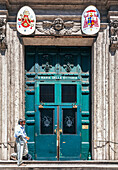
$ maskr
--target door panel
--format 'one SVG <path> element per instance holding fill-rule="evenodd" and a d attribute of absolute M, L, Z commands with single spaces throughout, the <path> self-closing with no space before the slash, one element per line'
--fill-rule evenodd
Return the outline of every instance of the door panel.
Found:
<path fill-rule="evenodd" d="M 54 130 L 54 109 L 41 109 L 40 114 L 40 134 L 45 134 L 45 135 L 49 134 L 53 134 Z"/>
<path fill-rule="evenodd" d="M 45 106 L 44 108 L 40 109 L 37 107 L 37 111 L 36 122 L 37 126 L 36 131 L 36 159 L 41 160 L 56 160 L 57 158 L 57 150 L 56 143 L 57 137 L 55 133 L 54 132 L 55 127 L 57 124 L 57 107 L 51 107 Z"/>
<path fill-rule="evenodd" d="M 72 108 L 73 109 L 68 108 L 62 109 L 62 125 L 63 135 L 69 134 L 67 135 L 72 135 L 77 133 L 77 111 L 76 110 Z"/>
<path fill-rule="evenodd" d="M 81 135 L 80 137 L 81 128 L 80 124 L 81 122 L 80 109 L 79 105 L 76 109 L 71 106 L 63 106 L 61 107 L 60 108 L 60 125 L 62 129 L 62 133 L 60 135 L 60 160 L 76 160 L 80 159 L 80 151 Z"/>

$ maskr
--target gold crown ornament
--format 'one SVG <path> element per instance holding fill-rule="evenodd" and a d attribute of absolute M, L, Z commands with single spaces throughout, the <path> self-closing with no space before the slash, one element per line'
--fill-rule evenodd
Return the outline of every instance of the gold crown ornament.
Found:
<path fill-rule="evenodd" d="M 29 11 L 27 9 L 22 13 L 25 15 L 30 15 Z"/>

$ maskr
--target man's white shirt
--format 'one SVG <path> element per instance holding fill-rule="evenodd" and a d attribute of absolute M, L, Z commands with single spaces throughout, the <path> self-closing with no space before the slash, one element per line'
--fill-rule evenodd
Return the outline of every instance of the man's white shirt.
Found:
<path fill-rule="evenodd" d="M 26 141 L 26 136 L 27 136 L 25 132 L 25 128 L 20 125 L 17 125 L 15 128 L 15 130 L 14 137 L 17 138 L 20 136 L 22 136 Z"/>

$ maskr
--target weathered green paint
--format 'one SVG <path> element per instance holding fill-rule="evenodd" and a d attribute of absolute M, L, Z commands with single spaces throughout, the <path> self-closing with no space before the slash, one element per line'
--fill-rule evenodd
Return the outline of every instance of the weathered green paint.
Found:
<path fill-rule="evenodd" d="M 53 109 L 54 113 L 54 129 L 56 129 L 57 123 L 57 106 L 59 106 L 59 128 L 63 130 L 63 109 L 71 109 L 75 103 L 77 106 L 77 123 L 76 125 L 77 129 L 76 134 L 60 134 L 60 160 L 78 160 L 82 159 L 86 160 L 90 151 L 90 105 L 90 47 L 53 47 L 47 46 L 49 47 L 26 47 L 25 65 L 26 75 L 25 73 L 26 81 L 25 80 L 26 88 L 26 110 L 25 108 L 27 124 L 26 128 L 28 136 L 30 136 L 30 140 L 28 144 L 29 146 L 29 151 L 32 155 L 34 159 L 41 160 L 57 160 L 57 138 L 56 134 L 41 134 L 40 127 L 41 122 L 40 119 L 41 109 L 39 109 L 40 101 L 40 84 L 53 84 L 55 88 L 55 101 L 52 103 L 43 103 L 43 109 Z M 72 85 L 72 84 L 77 86 L 77 101 L 69 103 L 62 103 L 61 98 L 62 94 L 61 89 L 62 84 Z M 87 125 L 85 129 L 83 125 Z"/>
<path fill-rule="evenodd" d="M 61 127 L 63 131 L 62 121 L 63 123 L 62 114 L 63 113 L 62 110 L 65 109 L 70 109 L 75 110 L 76 114 L 77 112 L 76 118 L 77 122 L 76 129 L 76 134 L 65 134 L 61 133 L 60 136 L 60 160 L 80 160 L 80 154 L 81 150 L 80 152 L 81 146 L 81 119 L 80 110 L 80 106 L 77 106 L 77 109 L 73 109 L 72 106 L 61 106 L 60 109 L 60 129 Z"/>
<path fill-rule="evenodd" d="M 42 121 L 40 119 L 41 109 L 38 108 L 38 106 L 36 106 L 36 113 L 35 118 L 36 122 L 35 120 L 37 127 L 36 125 L 35 131 L 36 135 L 35 138 L 36 146 L 35 144 L 36 150 L 36 159 L 41 160 L 57 160 L 56 158 L 57 154 L 56 149 L 56 135 L 54 134 L 41 134 L 40 123 L 38 122 Z M 53 109 L 54 113 L 55 116 L 57 112 L 57 108 L 54 106 L 45 106 L 44 109 Z M 55 118 L 54 122 L 55 126 L 57 124 L 56 117 Z"/>

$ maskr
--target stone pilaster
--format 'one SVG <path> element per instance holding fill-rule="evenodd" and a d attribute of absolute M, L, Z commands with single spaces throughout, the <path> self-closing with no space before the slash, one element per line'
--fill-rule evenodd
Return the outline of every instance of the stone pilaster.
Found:
<path fill-rule="evenodd" d="M 21 118 L 25 116 L 24 109 L 24 54 L 23 45 L 20 41 L 17 34 L 17 31 L 13 30 L 14 29 L 9 26 L 9 23 L 7 23 L 6 28 L 7 28 L 6 35 L 7 48 L 1 48 L 0 59 L 0 105 L 3 107 L 0 107 L 1 114 L 0 115 L 0 134 L 1 138 L 0 143 L 2 143 L 1 145 L 0 152 L 3 154 L 0 154 L 0 159 L 5 160 L 10 159 L 10 154 L 15 151 L 13 149 L 15 137 L 14 139 L 14 127 L 15 127 L 17 123 L 19 118 Z"/>
<path fill-rule="evenodd" d="M 104 160 L 109 159 L 113 160 L 115 152 L 114 149 L 115 144 L 114 143 L 115 137 L 114 139 L 115 133 L 115 129 L 114 124 L 115 120 L 114 107 L 115 106 L 114 101 L 115 98 L 114 93 L 115 91 L 114 84 L 116 80 L 114 79 L 115 65 L 114 56 L 111 56 L 111 54 L 109 50 L 110 41 L 109 36 L 109 24 L 106 29 L 105 29 L 101 32 L 98 33 L 98 36 L 96 40 L 93 45 L 93 66 L 92 64 L 93 70 L 93 95 L 92 93 L 93 98 L 92 102 L 93 106 L 93 134 L 94 134 L 93 139 L 93 159 L 98 160 Z"/>
<path fill-rule="evenodd" d="M 1 157 L 3 159 L 7 159 L 7 148 L 5 144 L 7 143 L 7 136 L 8 138 L 7 129 L 7 119 L 8 121 L 7 112 L 7 108 L 8 102 L 7 93 L 6 88 L 7 90 L 7 72 L 8 74 L 7 69 L 8 71 L 7 64 L 7 53 L 6 46 L 7 48 L 6 31 L 6 25 L 7 15 L 7 11 L 6 13 L 3 9 L 3 14 L 1 11 L 0 14 L 0 61 L 1 59 L 0 66 L 0 82 L 1 82 L 0 84 L 1 88 L 0 86 L 1 91 L 0 94 L 1 92 L 0 96 L 1 95 L 0 99 L 1 111 L 0 120 L 1 118 L 0 129 L 1 127 L 0 136 L 1 136 L 0 143 L 3 143 L 4 140 L 4 145 L 1 145 L 1 154 L 2 152 Z"/>
<path fill-rule="evenodd" d="M 115 104 L 114 108 L 115 122 L 115 144 L 116 142 L 115 146 L 114 150 L 115 148 L 115 160 L 118 160 L 118 101 L 117 103 L 118 99 L 118 50 L 116 50 L 115 57 L 115 62 L 114 60 L 115 63 L 114 68 L 115 66 L 114 80 L 115 78 L 114 89 L 114 104 Z"/>
<path fill-rule="evenodd" d="M 118 158 L 118 124 L 118 103 L 117 105 L 118 97 L 118 85 L 117 87 L 118 81 L 118 10 L 118 6 L 116 6 L 114 7 L 115 11 L 110 11 L 109 14 L 109 19 L 110 27 L 109 31 L 110 37 L 110 52 L 109 56 L 110 60 L 109 67 L 109 78 L 110 76 L 109 83 L 110 91 L 109 96 L 110 100 L 109 103 L 109 107 L 112 119 L 113 119 L 114 116 L 114 122 L 110 121 L 110 125 L 111 124 L 109 132 L 111 137 L 110 139 L 112 143 L 111 142 L 110 155 L 110 159 L 114 158 L 115 159 L 117 160 Z M 112 156 L 111 154 L 112 152 Z M 111 121 L 111 118 L 110 119 Z"/>

